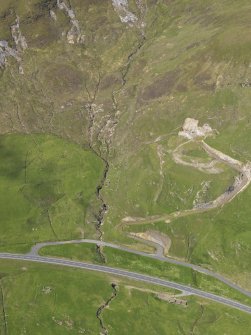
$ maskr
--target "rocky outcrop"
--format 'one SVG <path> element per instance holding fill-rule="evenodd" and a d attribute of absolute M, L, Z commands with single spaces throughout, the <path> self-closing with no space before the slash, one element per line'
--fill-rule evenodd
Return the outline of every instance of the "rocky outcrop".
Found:
<path fill-rule="evenodd" d="M 135 26 L 139 28 L 144 28 L 145 24 L 144 22 L 144 18 L 146 10 L 146 6 L 143 0 L 136 0 L 135 3 L 139 13 L 139 15 L 137 16 L 129 10 L 129 5 L 128 0 L 112 0 L 112 3 L 115 10 L 119 16 L 120 19 L 122 23 L 128 24 L 130 26 Z"/>
<path fill-rule="evenodd" d="M 58 0 L 57 1 L 57 5 L 60 10 L 64 11 L 70 20 L 71 26 L 70 30 L 67 33 L 67 40 L 69 44 L 73 44 L 78 43 L 76 44 L 84 43 L 84 40 L 85 36 L 81 33 L 79 22 L 76 18 L 75 12 L 74 12 L 72 8 L 70 8 L 66 5 L 64 1 Z M 53 19 L 56 20 L 56 14 L 52 11 L 51 10 L 50 14 Z"/>
<path fill-rule="evenodd" d="M 20 20 L 18 16 L 17 16 L 15 24 L 11 26 L 11 30 L 12 36 L 16 46 L 17 51 L 20 53 L 24 51 L 28 47 L 27 44 L 25 37 L 22 34 L 20 30 Z"/>
<path fill-rule="evenodd" d="M 15 48 L 10 47 L 8 41 L 2 40 L 0 40 L 0 68 L 5 68 L 7 64 L 8 58 L 11 57 L 15 58 L 19 66 L 19 73 L 23 75 L 24 71 L 21 63 L 22 61 L 21 55 L 28 46 L 25 38 L 22 34 L 20 28 L 20 20 L 18 16 L 17 16 L 15 24 L 11 26 L 11 33 L 13 40 L 15 44 Z"/>
<path fill-rule="evenodd" d="M 20 57 L 18 55 L 16 50 L 10 47 L 9 46 L 8 42 L 4 40 L 1 40 L 0 43 L 0 67 L 3 68 L 7 65 L 7 59 L 8 57 L 12 57 L 16 59 L 18 61 L 20 61 Z"/>
<path fill-rule="evenodd" d="M 112 0 L 112 3 L 115 10 L 118 14 L 122 23 L 127 23 L 130 25 L 134 25 L 138 20 L 137 16 L 130 12 L 128 7 L 129 7 L 128 1 L 126 0 Z"/>

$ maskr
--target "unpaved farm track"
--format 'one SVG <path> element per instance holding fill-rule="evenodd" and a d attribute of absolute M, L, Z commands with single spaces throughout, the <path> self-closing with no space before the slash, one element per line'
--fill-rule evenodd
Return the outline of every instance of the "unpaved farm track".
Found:
<path fill-rule="evenodd" d="M 251 181 L 251 163 L 249 162 L 245 164 L 213 148 L 201 140 L 202 148 L 213 158 L 219 162 L 224 163 L 232 168 L 240 174 L 235 178 L 233 185 L 230 186 L 229 189 L 212 201 L 196 205 L 191 209 L 181 211 L 177 211 L 170 214 L 158 215 L 153 216 L 149 216 L 145 218 L 139 217 L 125 217 L 119 227 L 123 227 L 123 225 L 140 224 L 145 224 L 152 223 L 160 221 L 166 221 L 169 223 L 176 218 L 183 217 L 194 214 L 204 212 L 221 207 L 230 202 L 240 193 L 244 191 L 249 185 Z M 189 165 L 197 169 L 202 170 L 214 169 L 210 173 L 217 173 L 216 171 L 214 160 L 210 163 L 201 165 L 198 163 L 189 163 Z M 180 157 L 179 149 L 187 143 L 191 142 L 191 139 L 178 147 L 174 150 L 173 154 L 173 158 L 175 162 L 180 164 L 187 165 Z"/>
<path fill-rule="evenodd" d="M 125 225 L 140 224 L 148 224 L 161 221 L 165 221 L 168 225 L 172 221 L 178 218 L 200 213 L 206 212 L 210 210 L 222 207 L 233 200 L 237 195 L 245 190 L 249 185 L 251 181 L 251 162 L 243 163 L 213 148 L 205 143 L 203 139 L 196 140 L 206 152 L 213 160 L 207 163 L 195 162 L 187 162 L 182 159 L 182 147 L 195 139 L 189 139 L 188 141 L 179 145 L 173 152 L 173 158 L 176 163 L 195 168 L 207 173 L 218 173 L 222 172 L 216 166 L 217 162 L 223 163 L 229 166 L 233 169 L 238 172 L 238 175 L 229 189 L 215 199 L 209 202 L 197 204 L 191 209 L 184 210 L 162 215 L 149 216 L 145 218 L 139 217 L 128 217 L 124 218 L 118 227 L 122 229 Z M 209 275 L 219 280 L 248 296 L 251 297 L 251 292 L 245 290 L 220 275 L 196 265 L 172 259 L 171 258 L 159 255 L 154 255 L 155 258 L 180 265 L 192 268 L 192 269 Z M 149 243 L 149 241 L 142 239 L 142 243 Z M 159 250 L 159 246 L 155 249 Z"/>

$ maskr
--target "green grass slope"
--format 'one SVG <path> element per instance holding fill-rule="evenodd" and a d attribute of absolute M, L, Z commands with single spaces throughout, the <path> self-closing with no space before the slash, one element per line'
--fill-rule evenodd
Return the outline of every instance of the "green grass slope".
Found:
<path fill-rule="evenodd" d="M 65 5 L 73 9 L 84 43 L 69 43 L 67 38 L 73 24 L 65 11 L 58 8 L 57 1 L 37 0 L 0 0 L 0 39 L 16 50 L 15 39 L 12 32 L 17 16 L 20 18 L 20 31 L 27 41 L 27 49 L 18 52 L 19 59 L 9 55 L 0 71 L 0 145 L 1 186 L 0 203 L 0 241 L 2 250 L 14 250 L 11 245 L 51 239 L 65 239 L 86 236 L 98 237 L 95 228 L 100 207 L 94 192 L 102 179 L 103 161 L 109 168 L 100 194 L 107 209 L 102 227 L 104 239 L 120 243 L 135 244 L 127 235 L 128 230 L 136 232 L 147 230 L 149 226 L 132 226 L 121 229 L 121 220 L 128 216 L 164 215 L 177 210 L 190 209 L 202 184 L 209 181 L 211 186 L 203 199 L 211 200 L 226 190 L 233 181 L 236 172 L 225 166 L 220 175 L 209 175 L 195 169 L 175 164 L 171 153 L 179 142 L 177 135 L 187 117 L 198 119 L 200 124 L 209 123 L 217 132 L 214 137 L 207 140 L 212 146 L 245 163 L 251 160 L 250 114 L 251 102 L 251 68 L 250 64 L 251 6 L 250 1 L 164 0 L 129 1 L 128 10 L 139 19 L 135 24 L 122 22 L 111 0 L 100 1 L 78 0 L 65 1 Z M 210 212 L 177 219 L 171 223 L 161 222 L 153 224 L 151 228 L 165 232 L 172 240 L 170 255 L 215 269 L 250 289 L 250 205 L 251 195 L 249 188 L 224 207 Z M 201 152 L 193 148 L 189 154 L 201 156 Z M 159 155 L 159 145 L 163 153 L 162 164 Z M 92 148 L 91 153 L 81 148 Z"/>
<path fill-rule="evenodd" d="M 1 273 L 0 286 L 1 294 L 0 303 L 1 309 L 0 320 L 1 334 L 9 333 L 14 335 L 27 334 L 93 334 L 103 333 L 96 315 L 99 307 L 103 305 L 112 295 L 111 283 L 116 283 L 117 295 L 110 303 L 108 308 L 104 309 L 101 314 L 103 324 L 110 334 L 143 334 L 160 335 L 168 333 L 174 335 L 188 333 L 214 335 L 226 332 L 230 335 L 234 334 L 247 335 L 250 327 L 250 319 L 249 315 L 220 305 L 188 296 L 188 306 L 175 305 L 159 299 L 154 295 L 155 287 L 140 285 L 134 282 L 130 282 L 90 272 L 36 264 L 25 262 L 0 261 Z"/>
<path fill-rule="evenodd" d="M 146 274 L 160 278 L 162 278 L 187 285 L 204 290 L 205 291 L 237 300 L 247 304 L 251 305 L 251 299 L 216 279 L 188 268 L 160 261 L 118 250 L 109 247 L 104 247 L 102 251 L 105 256 L 105 264 L 116 268 L 121 268 L 140 273 Z M 40 255 L 45 256 L 54 256 L 64 258 L 68 258 L 72 260 L 77 260 L 100 264 L 104 264 L 104 259 L 97 254 L 95 245 L 91 244 L 68 244 L 66 245 L 58 245 L 43 247 L 39 252 Z"/>
<path fill-rule="evenodd" d="M 0 169 L 1 173 L 0 180 L 1 185 L 0 204 L 1 208 L 0 229 L 0 244 L 2 248 L 7 248 L 14 244 L 23 244 L 41 240 L 50 240 L 83 237 L 86 231 L 85 218 L 88 209 L 95 198 L 96 185 L 101 177 L 103 167 L 101 162 L 94 154 L 66 141 L 56 137 L 47 135 L 6 135 L 0 137 Z"/>

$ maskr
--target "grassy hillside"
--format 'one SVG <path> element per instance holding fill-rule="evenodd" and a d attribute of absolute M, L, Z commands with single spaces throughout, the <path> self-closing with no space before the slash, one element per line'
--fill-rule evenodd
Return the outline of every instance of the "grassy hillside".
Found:
<path fill-rule="evenodd" d="M 237 291 L 229 287 L 225 284 L 214 278 L 188 268 L 181 266 L 151 259 L 108 247 L 104 247 L 102 250 L 105 256 L 105 261 L 106 265 L 114 267 L 121 268 L 161 278 L 191 286 L 209 292 L 222 296 L 228 297 L 242 302 L 251 305 L 251 299 Z M 53 256 L 67 258 L 99 264 L 104 264 L 104 259 L 99 256 L 96 251 L 96 246 L 92 244 L 70 244 L 68 245 L 58 245 L 43 247 L 39 252 L 40 255 L 47 256 Z"/>
<path fill-rule="evenodd" d="M 247 289 L 251 289 L 250 247 L 251 243 L 249 206 L 251 198 L 250 186 L 228 203 L 207 212 L 175 217 L 174 213 L 192 209 L 198 202 L 205 204 L 228 192 L 239 173 L 227 164 L 217 162 L 218 173 L 196 168 L 196 162 L 209 163 L 213 161 L 195 140 L 182 148 L 181 153 L 187 162 L 193 162 L 193 166 L 175 163 L 174 152 L 183 143 L 179 134 L 186 118 L 193 118 L 199 121 L 199 125 L 209 124 L 213 130 L 213 136 L 206 138 L 206 143 L 244 164 L 251 161 L 251 63 L 250 59 L 251 43 L 251 1 L 211 0 L 125 0 L 123 6 L 117 0 L 0 0 L 0 185 L 2 191 L 0 195 L 0 251 L 25 251 L 36 241 L 93 237 L 143 248 L 147 245 L 135 241 L 127 233 L 151 230 L 161 231 L 171 239 L 170 256 L 202 265 L 225 275 Z M 216 316 L 207 315 L 200 332 L 221 333 L 227 319 Z M 161 218 L 151 223 L 130 225 L 125 224 L 132 217 L 144 219 L 153 216 Z M 231 319 L 230 332 L 241 333 L 238 316 Z M 179 321 L 173 333 L 197 333 L 187 326 L 180 326 Z M 122 319 L 119 315 L 110 322 L 116 330 Z M 218 320 L 210 330 L 207 325 L 210 319 Z M 159 334 L 167 330 L 155 322 Z M 152 314 L 157 305 L 149 298 Z M 172 213 L 172 220 L 160 219 Z M 133 324 L 128 326 L 129 331 L 136 332 Z M 118 311 L 125 308 L 116 302 Z"/>
<path fill-rule="evenodd" d="M 192 263 L 196 263 L 223 273 L 228 277 L 232 278 L 241 285 L 249 289 L 251 288 L 250 273 L 249 271 L 250 267 L 250 236 L 249 205 L 247 200 L 251 197 L 249 188 L 234 201 L 227 205 L 223 209 L 215 210 L 209 213 L 199 214 L 184 218 L 180 218 L 169 224 L 162 222 L 155 224 L 129 227 L 131 231 L 144 231 L 150 228 L 159 230 L 167 234 L 172 239 L 172 244 L 169 253 L 172 256 L 187 260 Z"/>
<path fill-rule="evenodd" d="M 1 278 L 0 282 L 1 296 L 0 304 L 1 308 L 1 333 L 22 334 L 69 334 L 96 334 L 102 331 L 99 320 L 96 316 L 97 311 L 112 295 L 111 283 L 116 283 L 117 296 L 110 302 L 109 308 L 104 309 L 101 314 L 104 326 L 112 334 L 125 334 L 129 331 L 134 334 L 139 334 L 143 331 L 147 334 L 167 334 L 188 333 L 192 331 L 198 334 L 202 332 L 209 335 L 221 333 L 228 329 L 228 334 L 246 334 L 250 321 L 249 316 L 244 313 L 234 310 L 206 301 L 191 297 L 184 297 L 189 302 L 187 307 L 166 302 L 157 298 L 155 293 L 159 288 L 143 285 L 138 286 L 134 281 L 128 282 L 123 280 L 89 272 L 42 265 L 19 262 L 1 261 Z M 167 294 L 173 294 L 173 292 L 165 290 Z"/>
<path fill-rule="evenodd" d="M 7 250 L 13 245 L 19 245 L 33 243 L 40 240 L 52 240 L 83 237 L 87 230 L 85 220 L 87 210 L 95 204 L 95 197 L 96 185 L 102 173 L 102 162 L 90 152 L 59 138 L 47 135 L 5 135 L 0 137 L 0 167 L 1 173 L 0 180 L 2 191 L 0 195 L 1 216 L 0 221 L 0 245 L 2 249 Z"/>

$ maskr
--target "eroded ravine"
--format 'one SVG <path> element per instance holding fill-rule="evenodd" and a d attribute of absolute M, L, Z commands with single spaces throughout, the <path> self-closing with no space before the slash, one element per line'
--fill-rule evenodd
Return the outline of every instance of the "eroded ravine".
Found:
<path fill-rule="evenodd" d="M 104 335 L 108 335 L 109 333 L 107 328 L 106 327 L 102 317 L 102 314 L 105 308 L 109 307 L 110 303 L 116 298 L 117 294 L 117 285 L 113 283 L 111 284 L 112 290 L 112 294 L 110 298 L 103 304 L 99 307 L 96 313 L 96 316 L 99 321 L 101 330 L 100 334 Z"/>
<path fill-rule="evenodd" d="M 93 131 L 95 116 L 94 104 L 98 93 L 100 82 L 100 75 L 94 92 L 93 97 L 91 97 L 89 91 L 87 90 L 88 95 L 90 100 L 88 104 L 86 105 L 86 109 L 88 113 L 89 120 L 88 131 L 88 141 L 89 149 L 104 163 L 104 168 L 101 179 L 98 185 L 97 185 L 95 194 L 99 204 L 99 209 L 94 215 L 96 221 L 95 226 L 96 231 L 98 240 L 102 241 L 103 233 L 101 227 L 103 223 L 105 212 L 107 211 L 108 207 L 104 200 L 104 199 L 101 193 L 107 178 L 107 176 L 109 169 L 109 165 L 108 158 L 102 155 L 100 151 L 96 149 L 95 144 L 93 137 Z M 101 247 L 97 245 L 96 251 L 100 259 L 105 262 L 105 255 L 104 255 Z"/>
<path fill-rule="evenodd" d="M 7 319 L 6 311 L 5 307 L 4 294 L 2 283 L 2 281 L 0 278 L 0 295 L 2 307 L 2 317 L 3 321 L 2 323 L 3 335 L 7 335 L 8 334 Z"/>
<path fill-rule="evenodd" d="M 201 303 L 200 305 L 200 309 L 199 314 L 193 323 L 191 327 L 190 334 L 190 335 L 194 335 L 195 333 L 196 327 L 197 329 L 198 324 L 202 319 L 204 315 L 205 309 L 203 305 Z"/>
<path fill-rule="evenodd" d="M 99 89 L 101 78 L 100 80 L 100 75 L 92 98 L 87 90 L 89 101 L 86 107 L 88 114 L 89 121 L 88 132 L 88 142 L 90 150 L 100 159 L 104 162 L 104 168 L 102 178 L 96 188 L 96 196 L 100 204 L 99 210 L 95 216 L 96 222 L 96 230 L 98 235 L 98 239 L 102 242 L 103 235 L 102 226 L 104 221 L 104 217 L 109 208 L 102 195 L 102 191 L 105 185 L 110 168 L 109 161 L 110 149 L 112 142 L 112 136 L 119 121 L 118 118 L 118 112 L 119 108 L 118 104 L 117 97 L 126 85 L 127 81 L 127 76 L 133 61 L 135 57 L 143 46 L 146 38 L 143 31 L 140 31 L 140 36 L 136 45 L 128 56 L 126 62 L 121 70 L 121 84 L 119 88 L 112 91 L 112 95 L 111 97 L 113 105 L 111 113 L 103 127 L 98 132 L 95 140 L 95 118 L 97 106 L 95 104 Z M 96 147 L 97 143 L 95 142 L 101 142 L 104 149 Z M 104 255 L 99 255 L 105 259 Z"/>

